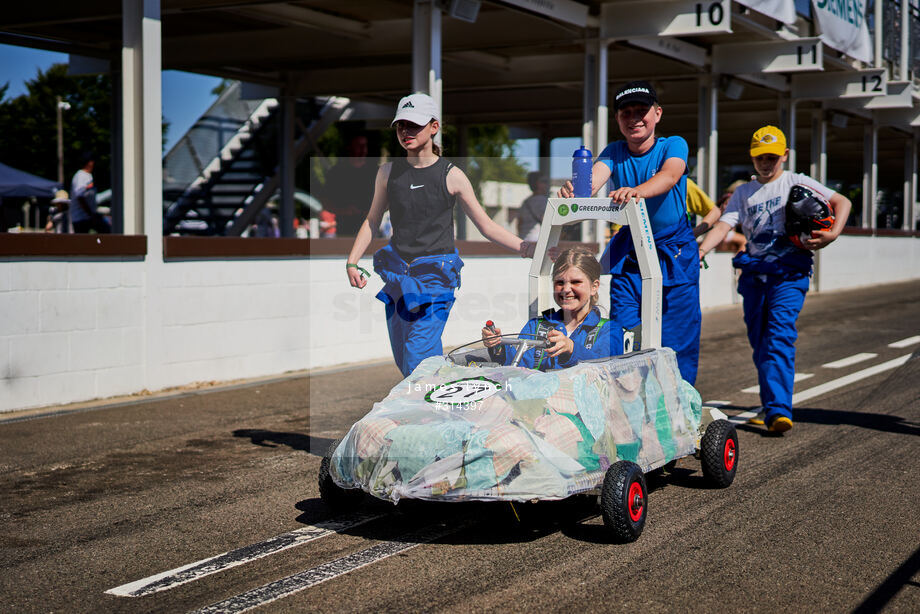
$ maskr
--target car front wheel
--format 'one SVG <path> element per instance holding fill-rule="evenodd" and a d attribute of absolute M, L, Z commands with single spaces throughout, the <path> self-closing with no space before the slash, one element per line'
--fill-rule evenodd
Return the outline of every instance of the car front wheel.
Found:
<path fill-rule="evenodd" d="M 600 505 L 604 524 L 612 533 L 615 541 L 619 543 L 627 543 L 635 541 L 642 533 L 646 519 L 648 491 L 644 474 L 639 466 L 629 461 L 618 461 L 607 470 L 601 492 Z"/>

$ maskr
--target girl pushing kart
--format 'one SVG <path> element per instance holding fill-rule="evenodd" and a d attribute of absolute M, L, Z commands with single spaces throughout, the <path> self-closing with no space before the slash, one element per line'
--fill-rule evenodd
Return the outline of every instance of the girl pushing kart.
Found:
<path fill-rule="evenodd" d="M 461 170 L 442 157 L 433 139 L 440 129 L 440 113 L 433 99 L 425 94 L 417 93 L 401 98 L 393 121 L 400 145 L 406 150 L 407 156 L 381 166 L 377 174 L 373 199 L 365 221 L 361 225 L 346 263 L 346 272 L 352 287 L 363 288 L 367 282 L 358 264 L 373 236 L 372 230 L 379 227 L 383 213 L 389 208 L 393 232 L 390 243 L 374 254 L 374 268 L 386 284 L 377 297 L 384 303 L 391 346 L 395 362 L 405 377 L 425 358 L 442 353 L 441 335 L 454 300 L 454 289 L 459 287 L 462 262 L 454 245 L 453 204 L 457 201 L 484 237 L 525 257 L 532 256 L 535 245 L 522 240 L 490 219 L 479 203 L 468 178 Z"/>

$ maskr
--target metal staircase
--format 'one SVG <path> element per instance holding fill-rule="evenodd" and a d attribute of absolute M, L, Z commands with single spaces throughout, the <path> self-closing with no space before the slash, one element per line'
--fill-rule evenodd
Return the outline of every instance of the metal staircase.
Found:
<path fill-rule="evenodd" d="M 234 82 L 221 93 L 217 100 L 164 158 L 164 234 L 201 235 L 241 235 L 272 196 L 277 192 L 280 182 L 278 151 L 278 101 L 273 98 L 258 100 L 242 100 L 240 83 Z M 308 116 L 307 122 L 298 121 L 298 132 L 295 136 L 295 164 L 307 154 L 325 129 L 347 113 L 349 99 L 336 97 L 312 101 L 301 116 Z"/>

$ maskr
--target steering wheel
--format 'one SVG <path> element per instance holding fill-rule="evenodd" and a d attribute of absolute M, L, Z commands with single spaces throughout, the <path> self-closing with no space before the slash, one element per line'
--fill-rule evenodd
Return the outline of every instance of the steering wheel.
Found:
<path fill-rule="evenodd" d="M 516 352 L 513 360 L 510 366 L 517 366 L 525 353 L 530 349 L 547 349 L 553 345 L 545 338 L 533 338 L 516 335 L 502 335 L 498 345 L 488 347 L 489 354 L 493 359 L 497 359 L 500 354 L 498 347 L 511 346 L 516 348 Z"/>

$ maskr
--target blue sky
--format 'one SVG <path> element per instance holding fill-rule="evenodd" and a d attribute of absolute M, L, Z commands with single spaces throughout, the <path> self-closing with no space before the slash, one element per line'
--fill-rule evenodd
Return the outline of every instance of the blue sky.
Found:
<path fill-rule="evenodd" d="M 210 92 L 220 82 L 220 78 L 177 71 L 164 71 L 162 83 L 163 116 L 170 123 L 165 152 L 169 150 L 217 98 Z M 68 54 L 0 44 L 0 84 L 9 83 L 9 88 L 6 94 L 7 99 L 16 97 L 27 92 L 26 81 L 34 79 L 39 69 L 44 70 L 55 63 L 68 63 Z M 572 152 L 580 146 L 580 138 L 559 138 L 551 143 L 551 178 L 567 177 L 570 173 L 569 162 Z M 536 170 L 538 165 L 538 149 L 536 139 L 523 139 L 516 142 L 515 155 L 531 170 Z"/>
<path fill-rule="evenodd" d="M 170 149 L 174 144 L 200 116 L 216 98 L 211 92 L 220 81 L 217 77 L 206 76 L 176 71 L 164 71 L 162 83 L 163 115 L 170 125 L 167 135 L 166 152 Z M 68 54 L 0 44 L 0 84 L 9 83 L 9 88 L 6 94 L 6 98 L 14 98 L 27 92 L 26 81 L 34 79 L 37 75 L 39 69 L 45 70 L 54 63 L 68 63 Z"/>

